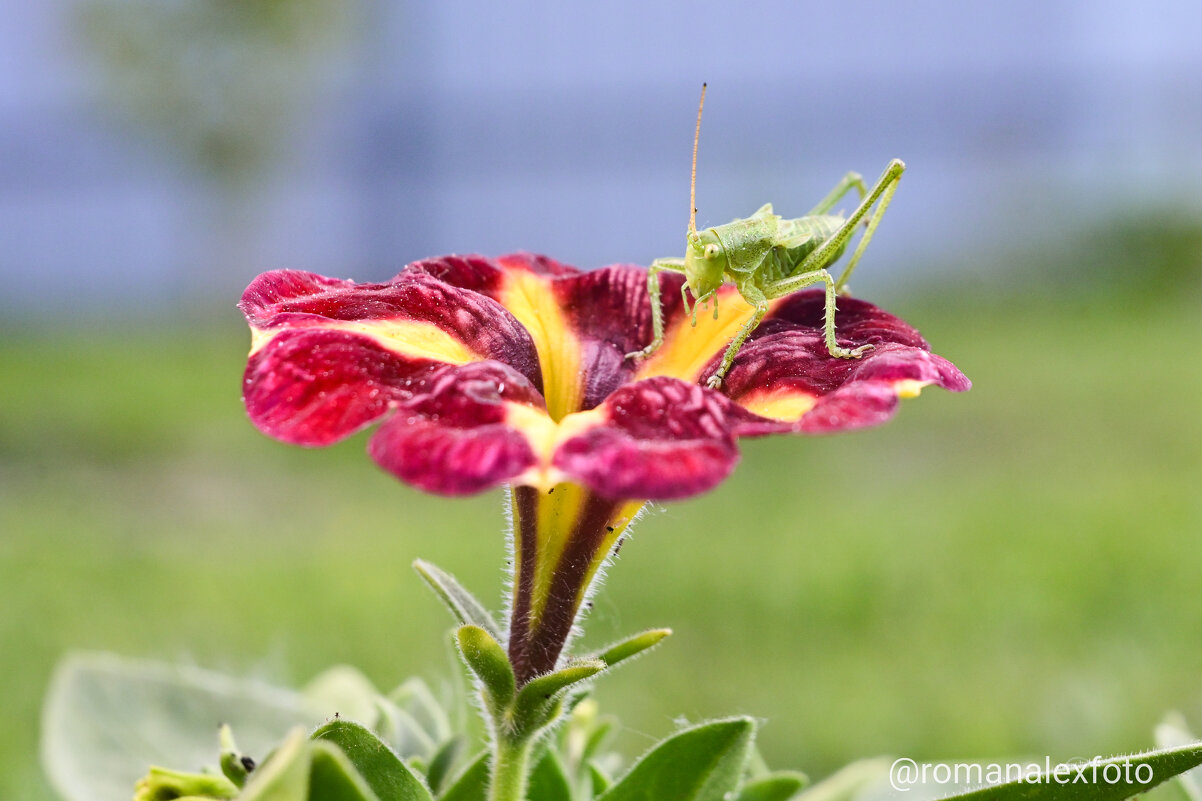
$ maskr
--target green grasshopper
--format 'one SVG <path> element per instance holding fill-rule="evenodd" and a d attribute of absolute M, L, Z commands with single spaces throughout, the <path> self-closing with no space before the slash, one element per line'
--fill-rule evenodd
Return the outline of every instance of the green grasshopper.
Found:
<path fill-rule="evenodd" d="M 656 259 L 649 268 L 648 285 L 653 317 L 653 341 L 643 350 L 626 354 L 627 358 L 644 358 L 656 352 L 665 341 L 659 272 L 669 271 L 683 273 L 687 279 L 681 290 L 686 314 L 690 313 L 688 293 L 693 295 L 692 325 L 697 326 L 697 308 L 712 299 L 717 320 L 717 290 L 726 283 L 734 283 L 743 299 L 754 308 L 754 313 L 732 338 L 717 371 L 707 380 L 708 387 L 718 388 L 743 344 L 769 311 L 769 302 L 819 282 L 825 285 L 825 341 L 831 357 L 859 358 L 872 344 L 849 349 L 837 345 L 835 329 L 836 295 L 842 292 L 892 198 L 906 165 L 894 158 L 870 191 L 858 173 L 849 172 L 822 201 L 801 218 L 784 219 L 774 213 L 771 204 L 765 204 L 754 215 L 697 232 L 695 194 L 697 148 L 706 87 L 703 83 L 694 143 L 690 204 L 691 209 L 685 257 Z M 826 269 L 840 258 L 860 222 L 866 222 L 865 232 L 838 281 Z M 828 213 L 852 189 L 858 192 L 860 204 L 850 216 Z"/>

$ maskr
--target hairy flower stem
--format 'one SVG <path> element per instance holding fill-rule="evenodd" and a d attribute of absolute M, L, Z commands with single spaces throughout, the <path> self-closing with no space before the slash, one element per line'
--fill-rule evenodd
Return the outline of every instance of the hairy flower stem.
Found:
<path fill-rule="evenodd" d="M 528 775 L 530 771 L 530 756 L 535 738 L 516 740 L 501 736 L 496 738 L 494 745 L 493 762 L 489 788 L 488 801 L 525 801 Z"/>
<path fill-rule="evenodd" d="M 569 636 L 588 587 L 626 520 L 619 518 L 624 504 L 566 485 L 559 485 L 560 492 L 578 492 L 579 500 L 566 504 L 571 513 L 558 506 L 548 511 L 539 507 L 549 503 L 550 495 L 531 487 L 515 487 L 513 492 L 515 555 L 514 597 L 510 624 L 509 655 L 519 687 L 536 676 L 554 669 Z M 554 567 L 549 571 L 544 562 L 554 559 Z"/>

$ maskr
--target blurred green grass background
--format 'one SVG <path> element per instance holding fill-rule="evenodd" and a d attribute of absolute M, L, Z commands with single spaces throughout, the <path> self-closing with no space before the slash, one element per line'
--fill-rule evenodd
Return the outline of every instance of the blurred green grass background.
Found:
<path fill-rule="evenodd" d="M 886 752 L 922 759 L 1044 753 L 1063 758 L 1147 747 L 1152 727 L 1170 707 L 1202 721 L 1202 596 L 1197 592 L 1202 561 L 1202 382 L 1196 229 L 1147 242 L 1144 228 L 1110 243 L 1088 236 L 1093 253 L 1076 261 L 1093 280 L 1006 286 L 977 278 L 876 299 L 914 324 L 976 382 L 967 396 L 928 391 L 883 428 L 832 438 L 780 437 L 743 443 L 743 462 L 729 481 L 705 497 L 660 508 L 645 517 L 622 552 L 588 622 L 587 646 L 648 626 L 672 626 L 677 634 L 655 653 L 599 684 L 598 698 L 624 725 L 619 745 L 634 755 L 684 718 L 744 713 L 767 719 L 759 743 L 771 764 L 824 774 L 852 758 Z M 419 555 L 449 569 L 484 598 L 500 602 L 504 553 L 501 494 L 452 501 L 423 495 L 382 474 L 363 454 L 365 436 L 313 453 L 268 440 L 247 423 L 237 395 L 248 337 L 232 309 L 201 326 L 5 332 L 0 348 L 0 579 L 0 798 L 49 799 L 36 759 L 38 711 L 50 670 L 68 648 L 107 649 L 300 683 L 333 662 L 355 663 L 383 688 L 415 673 L 439 682 L 449 674 L 448 619 L 408 566 Z M 1155 287 L 1124 278 L 1126 269 L 1158 276 Z"/>

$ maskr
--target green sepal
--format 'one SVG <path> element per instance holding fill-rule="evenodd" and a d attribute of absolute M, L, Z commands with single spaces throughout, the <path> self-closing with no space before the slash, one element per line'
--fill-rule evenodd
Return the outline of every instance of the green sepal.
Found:
<path fill-rule="evenodd" d="M 947 801 L 1122 801 L 1150 789 L 1175 776 L 1202 764 L 1202 742 L 1189 745 L 1109 758 L 1075 765 L 1063 773 L 1064 780 L 1058 781 L 1051 776 L 1040 775 L 1040 780 L 1026 778 L 982 788 L 946 797 Z M 1075 782 L 1079 770 L 1085 770 L 1086 782 Z M 1149 781 L 1138 781 L 1141 775 L 1151 776 Z M 1111 782 L 1106 771 L 1111 768 L 1109 775 L 1118 778 Z M 1149 769 L 1146 773 L 1138 769 L 1145 766 Z"/>
<path fill-rule="evenodd" d="M 372 789 L 347 756 L 336 746 L 328 742 L 320 741 L 311 744 L 310 764 L 309 801 L 383 801 Z"/>
<path fill-rule="evenodd" d="M 495 639 L 501 639 L 500 631 L 494 618 L 482 604 L 451 575 L 431 563 L 418 559 L 413 564 L 414 568 L 451 612 L 460 624 L 480 626 Z"/>
<path fill-rule="evenodd" d="M 599 796 L 607 790 L 613 783 L 612 778 L 601 769 L 595 762 L 590 760 L 586 765 L 589 780 L 591 787 L 593 797 Z"/>
<path fill-rule="evenodd" d="M 588 659 L 575 662 L 562 669 L 536 677 L 523 686 L 513 704 L 512 721 L 513 729 L 519 736 L 529 736 L 556 718 L 562 709 L 560 702 L 566 690 L 580 682 L 586 681 L 607 668 L 606 664 L 598 659 Z"/>
<path fill-rule="evenodd" d="M 546 749 L 530 774 L 527 795 L 528 801 L 572 801 L 571 782 L 561 760 L 553 750 Z"/>
<path fill-rule="evenodd" d="M 188 773 L 152 766 L 148 774 L 136 783 L 133 801 L 159 801 L 163 799 L 193 798 L 226 800 L 235 798 L 239 788 L 228 778 L 220 774 L 204 773 Z"/>
<path fill-rule="evenodd" d="M 494 716 L 512 702 L 516 689 L 516 678 L 507 655 L 496 639 L 483 628 L 475 625 L 463 625 L 457 631 L 457 640 L 462 657 L 475 676 L 480 680 L 487 692 Z"/>
<path fill-rule="evenodd" d="M 786 772 L 782 771 L 766 775 L 749 782 L 744 786 L 737 797 L 737 801 L 788 801 L 795 798 L 809 782 L 808 777 L 804 774 L 797 772 Z"/>
<path fill-rule="evenodd" d="M 743 774 L 755 731 L 755 722 L 750 718 L 743 717 L 704 723 L 684 730 L 664 740 L 645 755 L 620 780 L 601 796 L 600 801 L 659 801 L 670 798 L 674 801 L 722 801 L 737 789 Z"/>
<path fill-rule="evenodd" d="M 464 737 L 456 736 L 444 743 L 435 753 L 430 762 L 429 767 L 426 772 L 426 781 L 432 793 L 437 795 L 444 781 L 448 777 L 455 762 L 465 743 Z"/>
<path fill-rule="evenodd" d="M 381 740 L 372 732 L 360 724 L 344 719 L 335 719 L 321 726 L 312 734 L 311 740 L 331 743 L 339 748 L 381 801 L 432 801 L 432 795 L 420 778 Z"/>
<path fill-rule="evenodd" d="M 672 629 L 662 628 L 648 630 L 611 645 L 596 657 L 605 663 L 609 668 L 621 662 L 638 655 L 655 646 L 672 633 Z"/>
<path fill-rule="evenodd" d="M 227 724 L 222 724 L 219 729 L 220 764 L 221 770 L 225 777 L 240 789 L 245 785 L 249 773 L 254 767 L 254 762 L 240 752 L 233 737 L 231 727 Z"/>
<path fill-rule="evenodd" d="M 238 797 L 238 801 L 307 801 L 310 781 L 310 757 L 309 744 L 303 729 L 298 727 L 291 732 L 283 744 L 272 753 L 251 775 L 244 789 Z"/>
<path fill-rule="evenodd" d="M 486 751 L 476 756 L 454 779 L 445 792 L 440 796 L 439 801 L 486 801 L 490 774 L 490 753 Z"/>

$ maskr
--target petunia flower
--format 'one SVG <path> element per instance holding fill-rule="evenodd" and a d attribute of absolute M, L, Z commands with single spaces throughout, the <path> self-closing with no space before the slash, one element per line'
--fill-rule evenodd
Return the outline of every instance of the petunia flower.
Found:
<path fill-rule="evenodd" d="M 287 269 L 262 274 L 247 288 L 240 305 L 252 328 L 253 342 L 243 386 L 245 405 L 254 424 L 270 436 L 304 446 L 325 446 L 381 421 L 368 446 L 373 460 L 405 482 L 444 496 L 475 493 L 503 483 L 511 487 L 516 562 L 508 650 L 520 683 L 555 667 L 594 576 L 645 501 L 680 499 L 711 489 L 729 474 L 738 460 L 737 438 L 787 432 L 832 433 L 879 424 L 892 416 L 901 398 L 914 397 L 928 384 L 963 392 L 970 381 L 905 322 L 866 302 L 842 297 L 836 323 L 840 345 L 875 345 L 859 360 L 836 359 L 828 354 L 822 334 L 823 296 L 819 290 L 781 298 L 739 353 L 719 390 L 705 387 L 728 341 L 753 311 L 731 286 L 720 291 L 717 315 L 701 314 L 694 326 L 682 307 L 679 275 L 664 275 L 665 344 L 646 361 L 626 358 L 652 338 L 646 269 L 622 265 L 584 272 L 541 256 L 518 254 L 495 259 L 453 255 L 412 263 L 389 282 L 362 284 Z"/>

